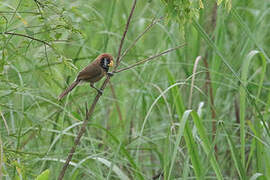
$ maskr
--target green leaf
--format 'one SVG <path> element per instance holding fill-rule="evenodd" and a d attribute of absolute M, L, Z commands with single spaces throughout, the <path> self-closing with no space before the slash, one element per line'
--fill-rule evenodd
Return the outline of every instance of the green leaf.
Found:
<path fill-rule="evenodd" d="M 50 170 L 48 169 L 44 171 L 39 175 L 37 177 L 35 180 L 49 180 Z"/>
<path fill-rule="evenodd" d="M 56 33 L 55 36 L 56 39 L 59 39 L 62 35 L 62 33 Z"/>
<path fill-rule="evenodd" d="M 241 162 L 241 159 L 238 157 L 240 157 L 235 145 L 235 144 L 232 139 L 231 137 L 231 133 L 227 131 L 227 130 L 221 123 L 221 125 L 224 130 L 226 134 L 226 138 L 228 142 L 232 157 L 235 166 L 237 171 L 240 178 L 241 179 L 245 179 L 243 180 L 247 179 L 245 171 L 243 166 Z"/>

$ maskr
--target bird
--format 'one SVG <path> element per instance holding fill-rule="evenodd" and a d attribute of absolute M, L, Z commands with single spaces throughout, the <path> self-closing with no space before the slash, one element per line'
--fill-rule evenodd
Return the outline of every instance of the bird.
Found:
<path fill-rule="evenodd" d="M 112 76 L 114 74 L 110 72 L 108 72 L 109 68 L 113 66 L 113 56 L 107 53 L 102 53 L 104 54 L 101 54 L 93 61 L 87 66 L 79 72 L 74 82 L 64 91 L 58 96 L 58 100 L 60 101 L 62 99 L 70 92 L 79 84 L 85 82 L 89 82 L 91 87 L 97 90 L 99 92 L 98 93 L 102 94 L 102 91 L 94 86 L 94 83 L 100 80 L 106 75 Z"/>

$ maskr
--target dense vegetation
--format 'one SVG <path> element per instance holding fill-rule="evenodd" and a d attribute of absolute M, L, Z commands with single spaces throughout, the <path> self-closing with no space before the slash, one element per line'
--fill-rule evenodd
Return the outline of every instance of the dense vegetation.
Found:
<path fill-rule="evenodd" d="M 65 175 L 65 179 L 173 179 L 270 179 L 270 132 L 269 128 L 270 108 L 270 72 L 269 68 L 270 30 L 270 4 L 268 0 L 255 1 L 249 0 L 241 1 L 219 0 L 218 5 L 213 1 L 200 1 L 138 0 L 124 43 L 123 50 L 131 46 L 136 39 L 151 24 L 150 28 L 127 53 L 120 65 L 121 69 L 146 58 L 185 43 L 185 46 L 133 68 L 114 75 L 97 104 L 96 108 Z M 105 51 L 116 57 L 121 39 L 133 1 L 121 0 L 92 1 L 82 0 L 73 1 L 35 0 L 1 0 L 0 5 L 0 123 L 1 127 L 0 142 L 0 179 L 42 179 L 56 179 L 59 174 L 86 115 L 86 105 L 90 106 L 97 93 L 86 84 L 80 86 L 60 102 L 56 98 L 75 78 L 78 71 Z M 102 81 L 95 85 L 101 87 Z"/>

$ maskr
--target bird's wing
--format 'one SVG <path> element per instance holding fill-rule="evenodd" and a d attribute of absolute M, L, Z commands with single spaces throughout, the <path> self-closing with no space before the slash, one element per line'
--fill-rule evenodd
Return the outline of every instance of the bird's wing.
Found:
<path fill-rule="evenodd" d="M 96 78 L 97 77 L 101 76 L 103 73 L 101 67 L 100 67 L 96 64 L 91 64 L 89 65 L 82 70 L 77 77 L 77 80 L 87 81 L 91 81 L 91 80 Z"/>

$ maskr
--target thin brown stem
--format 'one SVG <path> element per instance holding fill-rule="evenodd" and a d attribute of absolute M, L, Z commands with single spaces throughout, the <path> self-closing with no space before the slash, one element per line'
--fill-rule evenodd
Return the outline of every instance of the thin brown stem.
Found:
<path fill-rule="evenodd" d="M 186 45 L 186 43 L 183 44 L 178 46 L 177 46 L 173 48 L 171 48 L 156 55 L 151 56 L 134 64 L 125 68 L 120 69 L 114 72 L 117 73 L 133 68 L 141 64 L 145 63 L 154 59 L 161 56 L 173 51 Z"/>
<path fill-rule="evenodd" d="M 126 56 L 125 55 L 129 52 L 130 49 L 134 47 L 136 43 L 140 40 L 141 37 L 143 37 L 143 35 L 147 33 L 154 25 L 162 19 L 163 18 L 157 19 L 154 18 L 151 23 L 151 24 L 148 25 L 144 31 L 140 34 L 139 35 L 129 47 L 125 50 L 121 56 L 119 61 L 121 62 L 122 58 Z"/>
<path fill-rule="evenodd" d="M 33 14 L 37 15 L 41 14 L 37 12 L 25 11 L 19 11 L 15 12 L 11 11 L 0 11 L 0 13 L 5 14 L 3 13 L 8 14 L 21 13 Z"/>
<path fill-rule="evenodd" d="M 217 12 L 217 3 L 214 3 L 214 6 L 212 11 L 211 24 L 213 29 L 211 30 L 214 31 L 214 29 L 216 26 Z"/>
<path fill-rule="evenodd" d="M 111 89 L 112 95 L 115 101 L 116 110 L 117 110 L 121 126 L 123 129 L 123 120 L 122 115 L 118 101 L 114 88 L 113 84 L 112 84 L 110 80 L 109 84 Z"/>
<path fill-rule="evenodd" d="M 122 48 L 124 41 L 125 38 L 127 33 L 131 18 L 135 9 L 135 5 L 136 7 L 137 0 L 134 0 L 133 3 L 131 11 L 128 18 L 124 33 L 123 34 L 122 39 L 121 39 L 118 51 L 118 54 L 116 60 L 116 66 L 114 68 L 114 72 L 115 72 L 119 64 L 120 64 L 120 60 Z"/>
<path fill-rule="evenodd" d="M 23 34 L 16 33 L 10 32 L 4 32 L 4 34 L 13 35 L 17 36 L 26 37 L 26 38 L 34 40 L 42 43 L 46 45 L 47 45 L 52 48 L 52 45 L 47 42 L 46 41 L 35 38 L 34 37 Z"/>
<path fill-rule="evenodd" d="M 208 88 L 209 86 L 209 91 L 211 107 L 212 119 L 212 137 L 213 141 L 215 140 L 216 136 L 216 114 L 214 102 L 214 98 L 212 85 L 211 76 L 209 70 L 208 62 L 207 61 L 208 57 L 208 53 L 207 51 L 205 57 L 203 60 L 205 66 L 207 70 L 206 73 L 206 90 L 208 93 Z M 209 29 L 209 31 L 214 31 L 215 27 L 216 27 L 217 9 L 217 3 L 214 3 L 213 10 L 212 9 L 211 23 Z M 216 143 L 214 147 L 216 159 L 218 158 L 218 148 Z"/>
<path fill-rule="evenodd" d="M 73 146 L 70 151 L 66 160 L 58 177 L 58 180 L 62 180 L 65 174 L 67 168 L 79 143 L 82 136 L 86 130 L 86 127 L 89 120 L 91 118 L 94 111 L 97 103 L 99 100 L 102 94 L 98 93 L 93 101 L 89 111 L 86 113 L 86 117 L 78 133 Z M 136 4 L 137 0 L 133 0 L 133 5 L 130 13 L 127 22 L 119 47 L 118 51 L 117 62 L 115 66 L 114 71 L 116 70 L 119 64 L 119 59 L 121 55 L 122 46 L 125 39 L 126 34 L 128 30 L 131 18 L 133 14 Z M 101 89 L 102 90 L 104 90 L 107 84 L 109 83 L 111 76 L 107 76 L 107 77 L 103 83 Z"/>
<path fill-rule="evenodd" d="M 216 113 L 214 107 L 215 107 L 214 105 L 214 101 L 213 90 L 211 82 L 211 78 L 209 70 L 208 61 L 207 63 L 207 58 L 206 56 L 203 60 L 205 66 L 207 70 L 206 73 L 206 77 L 207 81 L 206 83 L 206 87 L 209 86 L 210 101 L 211 105 L 211 111 L 212 115 L 211 113 L 212 121 L 212 134 L 213 132 L 212 137 L 213 141 L 215 140 L 216 134 Z M 217 158 L 218 148 L 216 144 L 215 145 L 214 149 L 215 149 L 216 158 Z"/>
<path fill-rule="evenodd" d="M 240 115 L 239 102 L 238 104 L 237 99 L 234 100 L 234 105 L 235 113 L 236 123 L 240 125 Z M 237 133 L 238 137 L 240 137 L 240 129 Z"/>
<path fill-rule="evenodd" d="M 80 129 L 74 142 L 74 144 L 69 153 L 67 158 L 59 175 L 58 180 L 62 180 L 65 174 L 65 172 L 72 158 L 74 153 L 75 153 L 76 148 L 79 143 L 82 136 L 86 130 L 86 127 L 89 119 L 93 113 L 96 105 L 101 95 L 102 94 L 98 93 L 97 94 L 93 102 L 89 111 L 87 112 L 86 117 Z"/>

